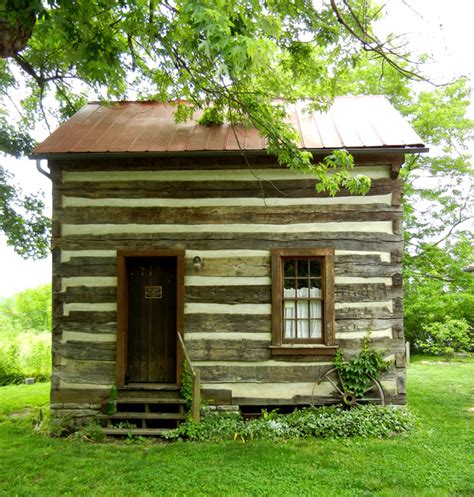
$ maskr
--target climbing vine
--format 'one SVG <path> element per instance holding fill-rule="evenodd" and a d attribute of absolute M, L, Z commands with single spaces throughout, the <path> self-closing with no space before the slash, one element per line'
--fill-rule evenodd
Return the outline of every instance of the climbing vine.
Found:
<path fill-rule="evenodd" d="M 381 374 L 390 368 L 391 363 L 385 360 L 380 352 L 371 348 L 370 345 L 369 337 L 366 337 L 363 342 L 363 346 L 361 352 L 353 359 L 345 361 L 342 353 L 339 349 L 336 354 L 335 362 L 335 366 L 341 377 L 345 391 L 351 392 L 357 396 L 363 396 L 364 393 L 370 386 L 372 378 L 378 379 Z"/>

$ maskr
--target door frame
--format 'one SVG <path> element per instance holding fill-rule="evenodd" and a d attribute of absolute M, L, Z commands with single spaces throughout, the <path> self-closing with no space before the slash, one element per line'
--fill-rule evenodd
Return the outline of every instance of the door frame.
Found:
<path fill-rule="evenodd" d="M 124 386 L 126 383 L 126 376 L 128 356 L 128 279 L 126 264 L 126 260 L 130 258 L 153 257 L 151 258 L 170 257 L 175 257 L 177 261 L 176 278 L 176 324 L 177 330 L 183 337 L 184 321 L 184 266 L 185 250 L 158 249 L 154 250 L 117 250 L 117 349 L 116 372 L 116 382 L 117 386 Z M 176 384 L 180 386 L 183 369 L 184 356 L 178 340 L 176 340 Z"/>

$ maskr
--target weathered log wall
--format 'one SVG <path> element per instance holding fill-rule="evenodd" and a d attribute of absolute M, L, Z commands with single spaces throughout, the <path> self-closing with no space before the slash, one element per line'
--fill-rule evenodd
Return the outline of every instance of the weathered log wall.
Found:
<path fill-rule="evenodd" d="M 251 170 L 239 159 L 148 159 L 143 161 L 118 159 L 51 161 L 54 184 L 53 244 L 54 328 L 53 377 L 53 400 L 57 403 L 74 401 L 94 403 L 108 392 L 115 379 L 117 302 L 117 249 L 185 249 L 185 340 L 192 359 L 200 369 L 205 390 L 210 398 L 223 398 L 238 403 L 307 402 L 318 374 L 331 366 L 330 358 L 314 356 L 271 357 L 271 294 L 270 249 L 275 248 L 307 248 L 332 247 L 335 251 L 336 340 L 346 355 L 352 355 L 360 349 L 362 339 L 370 332 L 373 344 L 394 360 L 394 365 L 383 381 L 391 400 L 404 403 L 404 351 L 402 321 L 401 256 L 402 251 L 400 194 L 402 182 L 395 177 L 391 157 L 371 157 L 354 171 L 372 176 L 372 187 L 367 197 L 353 196 L 343 190 L 332 198 L 316 192 L 311 178 L 277 167 L 267 160 L 258 159 Z M 196 273 L 192 260 L 198 254 L 202 259 L 202 270 Z M 323 385 L 317 394 L 323 400 L 325 393 Z"/>

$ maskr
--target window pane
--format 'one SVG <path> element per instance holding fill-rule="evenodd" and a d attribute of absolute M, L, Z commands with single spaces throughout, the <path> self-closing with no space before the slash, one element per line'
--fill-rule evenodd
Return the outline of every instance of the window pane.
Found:
<path fill-rule="evenodd" d="M 284 276 L 285 278 L 290 277 L 295 277 L 296 275 L 296 261 L 293 259 L 285 259 L 284 262 Z"/>
<path fill-rule="evenodd" d="M 298 318 L 297 325 L 297 338 L 302 339 L 309 338 L 309 320 L 307 319 L 302 319 Z"/>
<path fill-rule="evenodd" d="M 284 318 L 287 319 L 294 319 L 296 316 L 296 302 L 293 300 L 286 300 L 284 303 Z"/>
<path fill-rule="evenodd" d="M 310 281 L 311 287 L 311 296 L 315 296 L 319 297 L 321 296 L 321 292 L 322 284 L 320 279 L 311 279 L 311 283 Z"/>
<path fill-rule="evenodd" d="M 322 337 L 322 320 L 316 319 L 311 319 L 310 322 L 310 338 L 316 339 Z"/>
<path fill-rule="evenodd" d="M 296 280 L 296 286 L 298 289 L 299 296 L 304 296 L 307 297 L 308 279 L 306 278 L 302 279 L 300 279 Z M 306 290 L 306 294 L 301 293 L 301 295 L 300 294 L 300 290 Z"/>
<path fill-rule="evenodd" d="M 296 280 L 293 278 L 285 278 L 284 281 L 284 289 L 295 289 L 296 285 Z"/>
<path fill-rule="evenodd" d="M 306 300 L 298 300 L 297 303 L 297 315 L 298 321 L 300 318 L 305 319 L 309 318 L 309 301 L 305 299 Z M 305 288 L 306 289 L 298 290 L 297 296 L 300 297 L 306 297 L 307 295 L 307 289 Z"/>
<path fill-rule="evenodd" d="M 320 300 L 311 300 L 310 303 L 310 307 L 311 319 L 316 318 L 320 319 L 322 316 L 321 312 L 322 306 L 322 304 Z"/>
<path fill-rule="evenodd" d="M 321 261 L 316 259 L 311 259 L 310 264 L 310 276 L 313 277 L 320 277 L 321 275 Z"/>
<path fill-rule="evenodd" d="M 290 302 L 286 299 L 295 299 L 297 293 L 295 289 L 293 288 L 286 288 L 285 287 L 284 292 L 285 305 Z"/>
<path fill-rule="evenodd" d="M 309 270 L 309 260 L 302 259 L 298 259 L 300 260 L 297 260 L 297 277 L 300 278 L 307 278 Z"/>
<path fill-rule="evenodd" d="M 293 300 L 285 300 L 284 305 L 284 338 L 295 338 L 295 326 L 296 320 L 295 322 L 296 312 L 296 302 Z M 289 292 L 293 292 L 294 295 L 294 290 L 290 290 Z M 285 289 L 285 293 L 287 292 Z"/>
<path fill-rule="evenodd" d="M 293 339 L 296 337 L 295 334 L 295 329 L 296 321 L 294 320 L 284 320 L 284 338 L 287 339 Z"/>

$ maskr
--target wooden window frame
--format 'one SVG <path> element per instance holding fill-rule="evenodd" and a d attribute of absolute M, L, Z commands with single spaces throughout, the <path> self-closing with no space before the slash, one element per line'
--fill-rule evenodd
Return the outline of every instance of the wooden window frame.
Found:
<path fill-rule="evenodd" d="M 272 286 L 272 343 L 271 347 L 272 355 L 335 355 L 337 349 L 335 337 L 335 309 L 334 286 L 334 248 L 314 248 L 312 249 L 272 249 L 271 254 Z M 284 339 L 283 326 L 283 288 L 284 268 L 283 263 L 286 258 L 316 258 L 321 261 L 322 295 L 323 304 L 322 313 L 323 318 L 322 329 L 322 339 L 298 339 L 292 340 Z"/>

